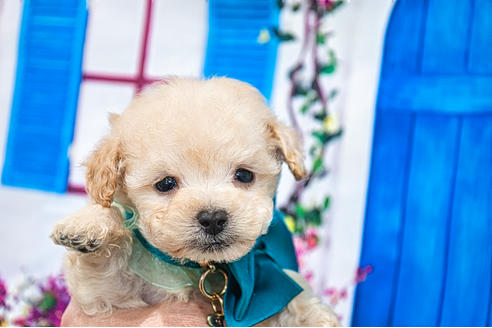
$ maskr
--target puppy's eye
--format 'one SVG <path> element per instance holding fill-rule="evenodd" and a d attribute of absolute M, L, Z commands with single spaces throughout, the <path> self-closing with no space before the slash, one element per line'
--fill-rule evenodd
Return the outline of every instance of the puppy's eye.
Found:
<path fill-rule="evenodd" d="M 167 192 L 172 190 L 177 187 L 177 182 L 175 178 L 173 177 L 167 176 L 169 177 L 166 177 L 162 180 L 156 183 L 155 186 L 156 189 L 161 192 Z"/>
<path fill-rule="evenodd" d="M 248 170 L 244 169 L 237 169 L 235 173 L 235 180 L 240 182 L 243 183 L 249 183 L 253 181 L 254 177 L 254 173 Z"/>

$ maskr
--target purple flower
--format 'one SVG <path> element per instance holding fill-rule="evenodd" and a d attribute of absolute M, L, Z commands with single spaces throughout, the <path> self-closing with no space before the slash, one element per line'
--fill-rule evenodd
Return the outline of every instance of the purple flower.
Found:
<path fill-rule="evenodd" d="M 46 282 L 40 285 L 40 288 L 43 293 L 43 297 L 38 306 L 38 310 L 42 316 L 43 320 L 46 320 L 50 325 L 59 326 L 61 322 L 61 317 L 70 300 L 70 296 L 61 274 L 56 276 L 50 276 Z"/>
<path fill-rule="evenodd" d="M 29 304 L 26 315 L 15 319 L 13 324 L 17 326 L 60 326 L 62 315 L 70 300 L 70 297 L 62 275 L 57 275 L 55 276 L 50 276 L 44 281 L 40 282 L 32 279 L 28 279 L 29 283 L 39 290 L 41 294 L 41 299 L 37 298 L 33 299 L 21 294 L 21 295 L 17 297 L 17 302 L 22 301 Z"/>
<path fill-rule="evenodd" d="M 348 289 L 344 288 L 340 291 L 339 295 L 341 300 L 342 299 L 346 299 L 348 294 L 347 291 L 347 290 Z"/>
<path fill-rule="evenodd" d="M 367 265 L 367 266 L 358 268 L 356 274 L 355 279 L 354 279 L 356 284 L 360 283 L 366 280 L 368 274 L 370 274 L 373 270 L 372 266 L 371 265 Z"/>
<path fill-rule="evenodd" d="M 7 288 L 5 283 L 0 277 L 0 308 L 3 307 L 7 307 L 6 301 L 7 297 Z"/>

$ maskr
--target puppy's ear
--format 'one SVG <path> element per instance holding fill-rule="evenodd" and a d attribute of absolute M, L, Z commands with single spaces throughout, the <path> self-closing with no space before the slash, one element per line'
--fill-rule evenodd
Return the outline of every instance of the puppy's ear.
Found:
<path fill-rule="evenodd" d="M 271 139 L 278 152 L 280 152 L 284 160 L 287 164 L 290 170 L 296 179 L 296 180 L 300 180 L 306 177 L 306 171 L 303 160 L 303 153 L 299 135 L 295 130 L 272 118 L 267 124 L 267 128 L 270 134 Z"/>
<path fill-rule="evenodd" d="M 86 188 L 91 198 L 97 203 L 105 207 L 110 207 L 117 187 L 120 176 L 120 164 L 121 160 L 120 147 L 120 142 L 115 136 L 109 135 L 103 139 L 85 162 L 85 166 L 87 167 L 86 178 Z"/>

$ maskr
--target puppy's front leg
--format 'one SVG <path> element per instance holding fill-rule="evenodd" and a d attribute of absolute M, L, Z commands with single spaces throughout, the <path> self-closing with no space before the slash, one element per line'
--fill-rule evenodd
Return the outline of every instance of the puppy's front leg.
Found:
<path fill-rule="evenodd" d="M 261 323 L 260 326 L 323 326 L 335 327 L 340 325 L 340 324 L 336 315 L 329 306 L 322 304 L 320 299 L 314 295 L 310 287 L 300 274 L 296 272 L 288 270 L 284 271 L 297 283 L 305 290 L 292 300 L 283 311 Z"/>
<path fill-rule="evenodd" d="M 123 226 L 121 217 L 119 211 L 114 208 L 107 208 L 97 204 L 90 204 L 58 222 L 57 222 L 50 236 L 55 243 L 60 245 L 65 246 L 83 253 L 91 253 L 106 249 L 111 245 L 118 245 L 120 240 L 124 237 L 126 232 Z"/>
<path fill-rule="evenodd" d="M 121 308 L 135 308 L 147 305 L 141 298 L 143 282 L 128 270 L 127 263 L 128 257 L 131 252 L 131 232 L 124 228 L 119 210 L 115 208 L 107 208 L 97 204 L 90 204 L 67 217 L 56 224 L 50 236 L 55 243 L 65 246 L 71 249 L 65 256 L 64 265 L 64 275 L 73 300 L 77 302 L 87 315 L 110 315 L 114 307 Z"/>

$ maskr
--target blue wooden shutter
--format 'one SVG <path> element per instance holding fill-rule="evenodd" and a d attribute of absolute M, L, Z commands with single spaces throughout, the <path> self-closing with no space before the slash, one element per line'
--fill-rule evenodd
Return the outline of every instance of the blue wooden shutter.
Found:
<path fill-rule="evenodd" d="M 276 0 L 209 0 L 209 26 L 207 48 L 204 69 L 204 76 L 209 77 L 216 75 L 235 78 L 249 83 L 259 89 L 266 98 L 270 98 L 275 67 L 278 42 L 276 38 L 272 33 L 269 43 L 258 43 L 258 36 L 263 29 L 271 32 L 273 27 L 278 27 L 278 9 Z"/>
<path fill-rule="evenodd" d="M 352 324 L 364 326 L 433 326 L 437 325 L 482 326 L 491 325 L 492 243 L 492 0 L 398 0 L 390 18 L 386 38 L 376 113 L 372 156 L 360 266 L 373 265 L 373 273 L 357 287 Z"/>
<path fill-rule="evenodd" d="M 81 67 L 87 17 L 86 0 L 24 0 L 18 51 L 17 69 L 6 152 L 2 178 L 2 184 L 39 189 L 48 191 L 65 192 L 67 184 L 69 167 L 68 150 L 72 141 L 81 77 Z"/>

